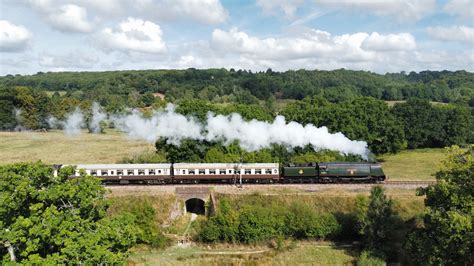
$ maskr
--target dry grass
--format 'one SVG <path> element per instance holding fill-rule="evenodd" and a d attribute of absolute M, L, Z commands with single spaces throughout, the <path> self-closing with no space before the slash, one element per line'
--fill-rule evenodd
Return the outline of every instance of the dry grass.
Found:
<path fill-rule="evenodd" d="M 443 149 L 418 149 L 414 150 L 405 150 L 397 154 L 391 155 L 384 155 L 379 158 L 382 162 L 384 172 L 389 178 L 389 180 L 434 180 L 433 174 L 438 170 L 438 166 L 445 155 Z"/>
<path fill-rule="evenodd" d="M 116 163 L 125 157 L 129 157 L 154 150 L 154 145 L 145 142 L 129 140 L 122 134 L 114 130 L 109 130 L 104 134 L 89 134 L 84 131 L 81 135 L 74 137 L 67 136 L 61 131 L 51 131 L 46 133 L 36 132 L 0 132 L 0 164 L 5 164 L 23 161 L 34 161 L 41 160 L 46 163 L 55 164 L 96 163 Z"/>
<path fill-rule="evenodd" d="M 218 246 L 212 247 L 195 246 L 182 248 L 175 247 L 164 250 L 150 250 L 146 252 L 133 252 L 126 263 L 129 265 L 351 265 L 355 264 L 356 256 L 351 250 L 351 248 L 342 248 L 336 247 L 328 243 L 312 242 L 297 242 L 294 248 L 279 252 L 269 249 L 265 246 Z"/>

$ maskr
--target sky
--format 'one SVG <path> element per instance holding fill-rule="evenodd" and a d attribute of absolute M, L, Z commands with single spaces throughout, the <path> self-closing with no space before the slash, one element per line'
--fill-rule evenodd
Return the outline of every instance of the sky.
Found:
<path fill-rule="evenodd" d="M 461 70 L 474 71 L 474 0 L 293 0 L 116 0 L 0 0 L 0 75 L 15 74 L 31 74 L 52 71 L 87 71 L 152 69 L 221 68 L 248 69 L 254 71 L 263 71 L 269 68 L 279 71 L 303 69 L 331 70 L 340 68 L 371 71 L 377 73 L 431 70 Z"/>

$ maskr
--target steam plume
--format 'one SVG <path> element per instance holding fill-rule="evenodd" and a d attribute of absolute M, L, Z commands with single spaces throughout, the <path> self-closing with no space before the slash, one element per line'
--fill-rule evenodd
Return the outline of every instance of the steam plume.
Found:
<path fill-rule="evenodd" d="M 91 120 L 89 124 L 89 129 L 90 129 L 92 133 L 101 133 L 102 129 L 100 125 L 101 122 L 107 119 L 107 114 L 104 112 L 103 111 L 101 107 L 98 103 L 94 102 L 92 106 L 92 116 Z"/>
<path fill-rule="evenodd" d="M 295 122 L 287 123 L 283 116 L 277 116 L 272 123 L 254 120 L 246 121 L 238 114 L 232 114 L 228 116 L 208 114 L 205 125 L 197 122 L 194 118 L 175 113 L 174 105 L 169 104 L 164 112 L 156 112 L 148 119 L 136 111 L 128 115 L 123 115 L 112 118 L 117 128 L 127 134 L 130 138 L 143 140 L 153 143 L 162 137 L 166 137 L 171 144 L 178 144 L 182 140 L 188 138 L 196 140 L 203 140 L 212 141 L 221 140 L 228 144 L 238 140 L 242 148 L 252 151 L 268 147 L 272 144 L 280 144 L 289 147 L 303 147 L 310 145 L 316 150 L 326 149 L 335 150 L 345 154 L 358 154 L 367 160 L 368 154 L 367 143 L 362 141 L 352 141 L 340 133 L 331 134 L 326 127 L 318 128 L 311 124 L 304 126 Z"/>
<path fill-rule="evenodd" d="M 78 135 L 81 133 L 81 129 L 85 126 L 84 117 L 83 113 L 81 112 L 79 108 L 76 108 L 75 111 L 67 115 L 66 120 L 62 121 L 61 121 L 54 117 L 49 117 L 47 121 L 50 127 L 53 128 L 62 128 L 66 134 L 71 136 Z"/>
<path fill-rule="evenodd" d="M 186 117 L 180 114 L 175 113 L 175 108 L 173 104 L 168 104 L 164 112 L 155 112 L 151 118 L 146 118 L 139 112 L 135 110 L 131 114 L 112 117 L 112 120 L 118 129 L 128 134 L 128 136 L 134 139 L 140 139 L 152 143 L 156 142 L 159 138 L 164 137 L 168 139 L 169 143 L 175 144 L 179 144 L 182 139 L 191 138 L 189 139 L 201 140 L 205 138 L 202 134 L 202 125 L 193 118 L 191 117 Z"/>

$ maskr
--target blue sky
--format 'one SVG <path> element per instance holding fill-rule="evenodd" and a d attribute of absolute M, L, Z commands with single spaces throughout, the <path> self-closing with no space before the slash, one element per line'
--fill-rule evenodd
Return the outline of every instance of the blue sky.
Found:
<path fill-rule="evenodd" d="M 206 0 L 100 0 L 0 0 L 0 75 L 13 74 L 31 74 L 40 71 L 89 71 L 135 69 L 190 68 L 222 68 L 249 69 L 257 71 L 269 68 L 282 71 L 290 69 L 336 69 L 341 68 L 372 71 L 380 73 L 405 71 L 474 69 L 474 0 L 448 0 L 444 1 L 428 0 L 293 0 L 258 0 L 254 1 Z"/>

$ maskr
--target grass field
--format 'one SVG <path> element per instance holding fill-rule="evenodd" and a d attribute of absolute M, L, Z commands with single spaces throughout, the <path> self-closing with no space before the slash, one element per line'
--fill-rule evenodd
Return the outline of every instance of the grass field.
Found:
<path fill-rule="evenodd" d="M 435 179 L 433 175 L 437 170 L 439 164 L 444 157 L 444 149 L 418 149 L 414 150 L 406 150 L 394 155 L 385 155 L 378 158 L 382 163 L 384 172 L 389 178 L 389 180 L 433 180 Z"/>
<path fill-rule="evenodd" d="M 128 140 L 125 136 L 118 132 L 113 130 L 109 130 L 104 134 L 90 134 L 84 131 L 81 135 L 75 137 L 67 136 L 61 131 L 51 131 L 46 133 L 38 132 L 0 132 L 0 164 L 5 164 L 23 161 L 34 161 L 41 160 L 46 163 L 56 164 L 87 163 L 116 163 L 124 157 L 134 156 L 145 152 L 154 150 L 154 145 L 145 142 Z"/>
<path fill-rule="evenodd" d="M 223 245 L 210 247 L 202 246 L 180 247 L 174 247 L 163 250 L 158 250 L 138 251 L 133 252 L 127 261 L 127 265 L 355 265 L 356 258 L 357 254 L 350 249 L 337 247 L 325 242 L 296 242 L 293 248 L 283 251 L 276 251 L 264 246 L 254 246 Z"/>

